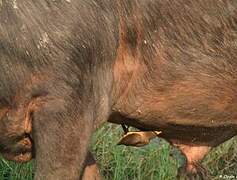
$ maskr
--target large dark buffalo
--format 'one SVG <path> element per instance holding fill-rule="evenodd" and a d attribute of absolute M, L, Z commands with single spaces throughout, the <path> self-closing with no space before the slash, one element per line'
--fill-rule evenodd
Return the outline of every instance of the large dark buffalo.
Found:
<path fill-rule="evenodd" d="M 143 131 L 163 131 L 159 136 L 178 146 L 188 159 L 186 169 L 190 172 L 198 172 L 200 168 L 196 164 L 212 148 L 229 139 L 237 134 L 237 0 L 87 0 L 0 0 L 0 150 L 3 156 L 9 159 L 19 161 L 27 161 L 34 157 L 36 158 L 36 168 L 35 179 L 42 180 L 79 179 L 82 175 L 82 168 L 85 161 L 91 135 L 95 129 L 105 121 L 133 126 Z"/>

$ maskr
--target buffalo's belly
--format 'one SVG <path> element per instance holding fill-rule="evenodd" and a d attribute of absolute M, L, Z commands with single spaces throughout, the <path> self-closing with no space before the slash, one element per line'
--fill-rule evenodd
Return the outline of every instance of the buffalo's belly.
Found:
<path fill-rule="evenodd" d="M 222 143 L 236 135 L 236 126 L 233 125 L 221 127 L 212 127 L 192 126 L 182 126 L 173 124 L 173 125 L 169 124 L 166 128 L 160 128 L 162 132 L 163 133 L 159 136 L 173 143 L 180 143 L 190 145 L 214 146 L 216 146 Z"/>

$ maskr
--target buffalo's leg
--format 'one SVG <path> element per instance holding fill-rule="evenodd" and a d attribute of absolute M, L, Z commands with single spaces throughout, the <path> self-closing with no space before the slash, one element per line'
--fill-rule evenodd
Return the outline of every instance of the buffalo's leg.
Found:
<path fill-rule="evenodd" d="M 93 159 L 93 155 L 89 152 L 88 152 L 85 163 L 85 167 L 83 173 L 82 180 L 101 180 L 100 172 L 97 164 L 94 158 Z"/>
<path fill-rule="evenodd" d="M 181 145 L 179 143 L 178 148 L 185 157 L 186 159 L 186 161 L 183 167 L 180 168 L 178 172 L 178 179 L 183 179 L 187 180 L 191 179 L 198 180 L 203 180 L 210 179 L 208 171 L 200 164 L 200 161 L 204 158 L 206 154 L 210 151 L 211 147 L 205 146 L 199 146 Z"/>
<path fill-rule="evenodd" d="M 83 105 L 75 99 L 63 96 L 64 99 L 49 97 L 45 99 L 44 103 L 37 111 L 33 113 L 33 136 L 36 155 L 36 170 L 35 179 L 38 180 L 77 180 L 81 175 L 82 168 L 87 154 L 89 141 L 93 130 L 93 119 L 91 114 L 94 114 L 83 108 L 79 108 Z"/>

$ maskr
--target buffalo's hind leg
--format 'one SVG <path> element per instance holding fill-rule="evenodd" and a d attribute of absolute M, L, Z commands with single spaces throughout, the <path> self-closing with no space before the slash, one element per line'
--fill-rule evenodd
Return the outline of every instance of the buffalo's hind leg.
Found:
<path fill-rule="evenodd" d="M 43 104 L 33 114 L 33 137 L 36 156 L 36 169 L 35 180 L 77 180 L 80 178 L 83 165 L 87 154 L 89 141 L 93 130 L 93 120 L 92 113 L 74 98 L 61 95 L 60 97 L 46 97 Z"/>

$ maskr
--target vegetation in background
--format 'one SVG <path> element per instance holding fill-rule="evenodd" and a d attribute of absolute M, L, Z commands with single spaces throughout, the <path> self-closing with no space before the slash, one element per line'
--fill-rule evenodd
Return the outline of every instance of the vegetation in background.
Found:
<path fill-rule="evenodd" d="M 174 180 L 177 172 L 177 168 L 182 164 L 184 160 L 176 149 L 171 147 L 168 143 L 157 138 L 148 145 L 142 148 L 129 147 L 116 145 L 123 132 L 120 126 L 108 124 L 102 127 L 96 132 L 93 138 L 91 147 L 100 166 L 101 172 L 105 180 Z M 212 151 L 204 160 L 203 165 L 208 168 L 213 178 L 211 179 L 220 179 L 220 176 L 237 176 L 237 138 L 233 138 Z M 33 176 L 34 162 L 32 162 L 21 165 L 1 159 L 0 160 L 0 180 L 32 180 Z"/>

